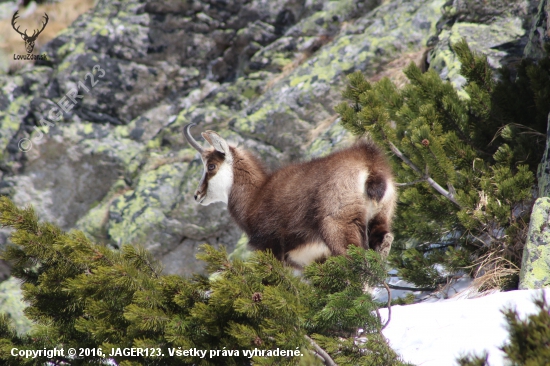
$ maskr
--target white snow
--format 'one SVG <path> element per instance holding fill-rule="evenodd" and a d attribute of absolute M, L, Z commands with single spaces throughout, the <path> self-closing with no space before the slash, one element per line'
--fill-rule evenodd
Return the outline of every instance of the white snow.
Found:
<path fill-rule="evenodd" d="M 403 306 L 392 306 L 391 321 L 383 333 L 388 339 L 392 348 L 402 356 L 404 360 L 418 366 L 446 366 L 459 365 L 456 361 L 457 357 L 473 352 L 480 355 L 485 351 L 489 353 L 489 365 L 494 366 L 505 365 L 505 354 L 497 348 L 501 346 L 508 340 L 508 333 L 505 327 L 506 323 L 501 310 L 505 308 L 516 308 L 522 319 L 527 315 L 535 313 L 537 309 L 533 302 L 534 298 L 540 298 L 542 290 L 519 290 L 515 291 L 495 293 L 472 299 L 465 298 L 467 292 L 460 292 L 452 298 L 435 302 L 427 302 Z M 379 309 L 384 322 L 387 317 L 387 309 Z M 546 299 L 550 302 L 550 289 L 546 289 L 545 293 Z"/>

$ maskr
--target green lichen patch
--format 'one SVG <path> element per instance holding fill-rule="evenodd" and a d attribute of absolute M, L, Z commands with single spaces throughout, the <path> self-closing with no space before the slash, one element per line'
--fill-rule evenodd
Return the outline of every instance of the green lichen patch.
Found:
<path fill-rule="evenodd" d="M 500 60 L 507 55 L 507 51 L 499 50 L 498 46 L 507 44 L 515 41 L 525 34 L 525 30 L 522 26 L 522 19 L 518 17 L 509 16 L 498 19 L 490 24 L 466 23 L 457 23 L 450 29 L 442 31 L 439 35 L 439 42 L 431 53 L 430 58 L 430 68 L 436 70 L 442 78 L 451 81 L 456 88 L 460 88 L 466 80 L 459 74 L 461 65 L 457 57 L 452 48 L 452 45 L 457 43 L 464 38 L 472 49 L 477 52 L 487 55 L 489 61 L 492 67 L 496 69 L 502 66 Z"/>
<path fill-rule="evenodd" d="M 90 209 L 86 215 L 78 220 L 75 226 L 78 230 L 81 230 L 96 242 L 99 243 L 108 243 L 108 237 L 106 228 L 109 218 L 109 208 L 113 200 L 126 192 L 129 188 L 124 180 L 120 179 L 114 183 L 109 192 L 105 196 L 102 201 L 98 202 Z"/>
<path fill-rule="evenodd" d="M 12 321 L 14 326 L 19 334 L 25 334 L 32 328 L 32 322 L 24 315 L 24 310 L 27 306 L 23 299 L 22 291 L 20 285 L 21 285 L 21 281 L 11 276 L 9 279 L 0 283 L 0 314 L 7 314 Z"/>
<path fill-rule="evenodd" d="M 0 151 L 4 152 L 8 144 L 20 128 L 20 126 L 24 117 L 28 112 L 32 98 L 25 96 L 21 96 L 14 99 L 9 105 L 8 109 L 5 111 L 0 111 Z"/>
<path fill-rule="evenodd" d="M 178 199 L 184 174 L 186 170 L 186 165 L 182 163 L 164 164 L 156 169 L 141 174 L 135 188 L 114 199 L 109 209 L 109 220 L 107 230 L 112 244 L 119 246 L 123 244 L 140 243 L 151 243 L 148 245 L 160 245 L 164 243 L 151 241 L 156 237 L 167 231 L 168 227 L 178 224 L 171 221 L 167 216 Z"/>

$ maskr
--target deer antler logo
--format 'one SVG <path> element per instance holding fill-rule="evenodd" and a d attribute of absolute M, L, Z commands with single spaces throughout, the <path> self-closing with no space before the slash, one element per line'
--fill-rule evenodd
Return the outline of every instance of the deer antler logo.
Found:
<path fill-rule="evenodd" d="M 31 36 L 27 35 L 27 28 L 24 33 L 19 31 L 19 25 L 16 29 L 16 25 L 15 23 L 18 16 L 18 10 L 13 15 L 11 24 L 14 30 L 21 35 L 22 39 L 24 40 L 26 49 L 28 54 L 32 53 L 34 48 L 36 39 L 41 33 L 47 25 L 49 18 L 46 12 L 44 16 L 45 21 L 42 24 L 42 29 L 38 30 L 34 30 L 33 34 Z"/>

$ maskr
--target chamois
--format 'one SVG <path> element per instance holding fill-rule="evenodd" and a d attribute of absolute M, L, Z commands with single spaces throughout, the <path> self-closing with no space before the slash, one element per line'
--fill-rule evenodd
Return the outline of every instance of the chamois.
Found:
<path fill-rule="evenodd" d="M 187 124 L 184 129 L 184 135 L 191 146 L 199 152 L 204 166 L 203 174 L 194 196 L 195 200 L 203 205 L 221 201 L 226 203 L 232 217 L 249 238 L 249 246 L 258 250 L 270 249 L 279 260 L 299 269 L 315 261 L 321 261 L 332 255 L 344 255 L 349 244 L 376 250 L 383 255 L 388 255 L 393 238 L 390 229 L 396 201 L 396 191 L 391 170 L 384 154 L 372 141 L 360 140 L 349 148 L 306 162 L 292 164 L 269 173 L 261 161 L 249 152 L 229 144 L 214 131 L 204 131 L 201 136 L 212 146 L 204 149 L 191 135 L 188 129 L 195 124 Z"/>

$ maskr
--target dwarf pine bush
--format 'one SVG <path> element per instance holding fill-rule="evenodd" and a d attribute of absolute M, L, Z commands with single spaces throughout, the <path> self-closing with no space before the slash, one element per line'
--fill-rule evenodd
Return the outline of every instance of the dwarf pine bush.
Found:
<path fill-rule="evenodd" d="M 411 82 L 400 90 L 387 78 L 375 83 L 369 83 L 359 71 L 349 75 L 349 84 L 343 94 L 347 100 L 336 107 L 345 128 L 358 135 L 367 134 L 390 152 L 396 178 L 400 184 L 397 216 L 394 221 L 396 238 L 391 261 L 403 278 L 422 287 L 443 284 L 458 270 L 465 270 L 477 278 L 480 287 L 516 287 L 531 209 L 535 197 L 536 171 L 545 148 L 547 119 L 550 108 L 550 58 L 537 62 L 523 61 L 515 71 L 501 70 L 496 76 L 484 56 L 473 53 L 464 40 L 453 46 L 462 64 L 461 74 L 467 79 L 462 91 L 458 91 L 433 70 L 423 73 L 413 63 L 403 71 Z"/>
<path fill-rule="evenodd" d="M 24 298 L 29 304 L 24 313 L 35 323 L 29 334 L 16 334 L 7 316 L 0 316 L 0 360 L 3 365 L 41 365 L 47 363 L 61 365 L 103 364 L 109 359 L 120 365 L 324 365 L 319 356 L 323 349 L 338 365 L 403 365 L 380 333 L 381 323 L 371 296 L 363 291 L 365 285 L 374 286 L 382 282 L 386 275 L 382 260 L 377 253 L 352 246 L 346 256 L 329 258 L 324 264 L 313 264 L 305 269 L 303 278 L 297 277 L 269 252 L 255 252 L 246 260 L 229 260 L 226 250 L 204 245 L 198 258 L 206 262 L 207 275 L 195 275 L 190 278 L 163 274 L 160 264 L 145 250 L 126 245 L 119 251 L 91 243 L 80 231 L 65 233 L 50 223 L 39 223 L 32 208 L 19 209 L 5 196 L 0 201 L 0 224 L 14 229 L 11 239 L 12 243 L 1 255 L 13 265 L 13 276 L 21 280 Z M 13 348 L 28 350 L 86 348 L 96 351 L 81 355 L 26 358 L 10 354 Z M 149 355 L 132 355 L 115 350 L 133 347 L 148 349 Z M 358 328 L 365 329 L 360 339 L 356 337 Z"/>

